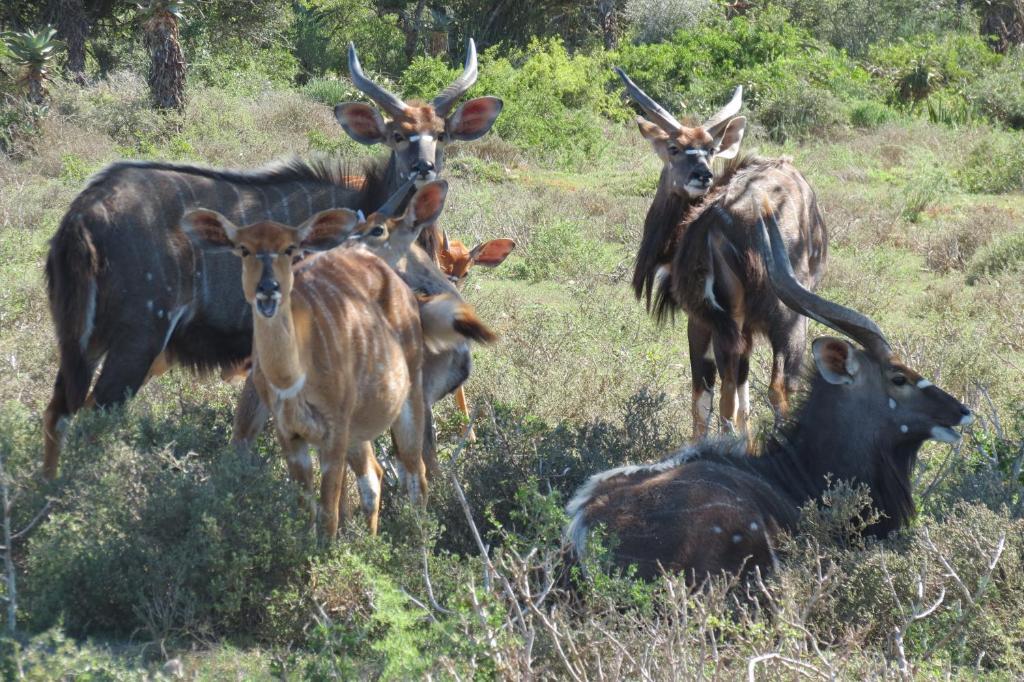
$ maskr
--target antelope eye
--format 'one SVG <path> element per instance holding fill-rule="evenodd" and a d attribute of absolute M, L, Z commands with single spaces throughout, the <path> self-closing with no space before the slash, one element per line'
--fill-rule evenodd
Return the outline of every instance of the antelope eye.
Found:
<path fill-rule="evenodd" d="M 396 132 L 393 137 L 394 141 L 398 143 L 402 142 L 405 138 L 404 137 L 401 133 Z"/>
<path fill-rule="evenodd" d="M 675 155 L 679 153 L 680 149 L 676 146 L 671 144 L 668 148 L 668 150 L 671 155 Z"/>
<path fill-rule="evenodd" d="M 245 247 L 243 246 L 239 246 L 238 248 L 239 252 L 242 257 L 247 257 L 250 255 L 250 251 Z"/>
<path fill-rule="evenodd" d="M 296 248 L 294 245 L 290 246 L 284 251 L 284 255 L 289 257 L 293 256 L 296 250 Z"/>
<path fill-rule="evenodd" d="M 896 374 L 898 375 L 893 376 L 891 380 L 894 385 L 899 386 L 903 386 L 907 384 L 907 380 L 906 377 L 900 374 Z"/>
<path fill-rule="evenodd" d="M 378 226 L 371 230 L 369 234 L 371 236 L 379 236 L 383 235 L 384 231 L 384 227 Z"/>

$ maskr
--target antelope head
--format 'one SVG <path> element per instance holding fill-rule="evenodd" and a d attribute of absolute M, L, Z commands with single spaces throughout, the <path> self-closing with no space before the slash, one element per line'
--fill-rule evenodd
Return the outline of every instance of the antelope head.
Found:
<path fill-rule="evenodd" d="M 746 123 L 745 117 L 736 115 L 742 106 L 742 86 L 737 87 L 731 101 L 699 127 L 689 127 L 682 124 L 634 83 L 621 68 L 616 67 L 615 71 L 624 83 L 627 91 L 649 117 L 636 118 L 641 133 L 652 145 L 656 153 L 665 165 L 670 190 L 675 194 L 690 199 L 699 198 L 709 191 L 714 180 L 712 161 L 717 158 L 728 159 L 735 157 L 739 150 Z"/>
<path fill-rule="evenodd" d="M 242 259 L 242 282 L 245 298 L 259 314 L 266 318 L 273 318 L 283 302 L 288 303 L 294 280 L 292 264 L 295 256 L 304 251 L 322 251 L 334 248 L 349 238 L 359 221 L 356 213 L 348 209 L 331 209 L 319 212 L 297 227 L 290 226 L 270 221 L 239 227 L 218 212 L 207 209 L 196 209 L 182 217 L 181 228 L 206 250 L 230 250 Z"/>
<path fill-rule="evenodd" d="M 439 264 L 441 268 L 456 287 L 460 289 L 464 286 L 468 272 L 475 264 L 487 267 L 495 267 L 503 262 L 515 247 L 515 242 L 510 239 L 496 239 L 478 244 L 471 249 L 467 249 L 463 243 L 457 240 L 449 240 L 445 234 L 438 255 Z"/>
<path fill-rule="evenodd" d="M 843 405 L 845 414 L 840 417 L 847 423 L 852 421 L 874 432 L 875 437 L 897 446 L 919 444 L 928 438 L 951 444 L 961 437 L 953 428 L 971 424 L 974 418 L 970 409 L 906 365 L 895 353 L 877 325 L 865 315 L 820 297 L 804 288 L 794 276 L 785 244 L 774 215 L 766 204 L 755 237 L 773 287 L 780 300 L 795 311 L 845 334 L 864 346 L 859 348 L 838 337 L 819 337 L 812 344 L 813 358 L 819 374 L 832 388 L 832 402 Z"/>
<path fill-rule="evenodd" d="M 426 227 L 435 223 L 443 209 L 448 189 L 448 183 L 443 180 L 435 180 L 425 184 L 416 191 L 403 215 L 395 217 L 397 209 L 408 188 L 402 188 L 389 199 L 387 203 L 369 216 L 356 227 L 350 238 L 367 246 L 377 255 L 393 267 L 401 258 L 405 257 L 422 230 Z"/>
<path fill-rule="evenodd" d="M 352 138 L 366 145 L 381 143 L 392 150 L 399 178 L 415 179 L 418 187 L 434 179 L 444 166 L 444 152 L 446 145 L 453 141 L 477 139 L 489 131 L 504 105 L 500 98 L 489 96 L 471 99 L 450 114 L 453 105 L 475 83 L 477 76 L 477 59 L 474 41 L 470 38 L 463 73 L 430 102 L 412 101 L 406 102 L 368 78 L 362 71 L 354 44 L 350 43 L 348 54 L 350 74 L 354 84 L 379 106 L 380 110 L 365 103 L 352 102 L 336 105 L 335 118 Z M 380 109 L 390 118 L 385 120 Z"/>

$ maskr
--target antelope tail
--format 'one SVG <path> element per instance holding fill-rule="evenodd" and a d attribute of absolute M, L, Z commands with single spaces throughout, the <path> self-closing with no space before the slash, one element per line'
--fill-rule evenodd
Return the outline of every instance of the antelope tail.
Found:
<path fill-rule="evenodd" d="M 442 294 L 440 295 L 420 298 L 420 313 L 424 342 L 429 351 L 436 353 L 451 349 L 471 339 L 480 343 L 494 343 L 498 336 L 478 318 L 473 307 L 454 294 Z"/>
<path fill-rule="evenodd" d="M 96 277 L 99 270 L 99 256 L 81 217 L 77 215 L 73 218 L 66 216 L 52 241 L 45 268 L 48 298 L 58 340 L 60 359 L 60 374 L 63 379 L 67 407 L 72 413 L 80 409 L 85 401 L 91 381 L 91 368 L 86 355 L 95 320 L 97 291 Z"/>

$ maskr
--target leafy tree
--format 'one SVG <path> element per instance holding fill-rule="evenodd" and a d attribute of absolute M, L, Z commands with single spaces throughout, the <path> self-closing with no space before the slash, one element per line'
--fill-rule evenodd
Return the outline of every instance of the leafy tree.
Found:
<path fill-rule="evenodd" d="M 5 42 L 16 64 L 24 68 L 23 80 L 27 87 L 27 99 L 38 106 L 45 102 L 46 88 L 49 73 L 48 68 L 56 51 L 60 45 L 59 41 L 55 40 L 56 30 L 49 26 L 39 31 L 9 32 L 5 37 Z"/>

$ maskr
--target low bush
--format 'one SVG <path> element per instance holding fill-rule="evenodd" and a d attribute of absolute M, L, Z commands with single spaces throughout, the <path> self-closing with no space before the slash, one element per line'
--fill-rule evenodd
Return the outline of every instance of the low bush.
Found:
<path fill-rule="evenodd" d="M 1016 192 L 1024 190 L 1024 132 L 991 132 L 980 139 L 969 152 L 959 173 L 959 181 L 968 192 L 994 194 L 1009 192 Z"/>
<path fill-rule="evenodd" d="M 969 96 L 983 113 L 992 119 L 1016 129 L 1024 129 L 1024 80 L 1021 76 L 1024 72 L 1024 46 L 1006 57 L 998 67 L 989 70 L 980 78 L 972 83 L 968 89 Z"/>
<path fill-rule="evenodd" d="M 967 279 L 968 283 L 974 283 L 983 276 L 998 276 L 1006 273 L 1021 272 L 1024 268 L 1024 232 L 1014 232 L 1006 235 L 994 241 L 983 249 L 979 249 L 970 262 L 967 269 Z"/>

